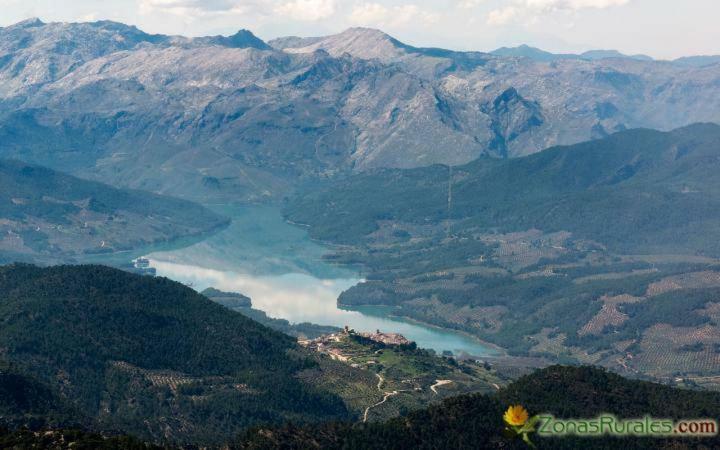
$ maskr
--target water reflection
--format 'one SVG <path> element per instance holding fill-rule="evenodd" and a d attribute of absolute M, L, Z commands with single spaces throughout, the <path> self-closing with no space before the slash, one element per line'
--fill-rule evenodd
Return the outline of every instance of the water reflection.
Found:
<path fill-rule="evenodd" d="M 336 300 L 340 293 L 356 284 L 360 280 L 354 279 L 321 280 L 306 274 L 291 273 L 264 277 L 247 274 L 223 271 L 161 261 L 151 259 L 151 265 L 157 269 L 159 275 L 189 284 L 199 291 L 211 286 L 227 292 L 239 292 L 252 298 L 254 308 L 265 311 L 270 317 L 282 318 L 295 322 L 311 322 L 323 325 L 336 325 L 343 320 L 351 321 L 363 316 L 359 313 L 337 309 Z"/>
<path fill-rule="evenodd" d="M 233 218 L 233 223 L 228 229 L 202 242 L 183 249 L 153 253 L 149 257 L 158 274 L 191 285 L 199 291 L 211 286 L 229 292 L 239 292 L 252 298 L 253 307 L 264 311 L 271 317 L 286 319 L 293 323 L 310 322 L 322 325 L 349 326 L 359 331 L 379 330 L 402 333 L 423 348 L 430 348 L 440 352 L 446 350 L 479 356 L 496 354 L 479 342 L 462 334 L 421 325 L 388 316 L 388 309 L 368 308 L 351 311 L 337 308 L 337 299 L 340 293 L 361 281 L 354 272 L 328 264 L 321 258 L 326 249 L 308 239 L 305 232 L 284 222 L 278 209 L 269 207 L 224 208 L 221 212 Z"/>

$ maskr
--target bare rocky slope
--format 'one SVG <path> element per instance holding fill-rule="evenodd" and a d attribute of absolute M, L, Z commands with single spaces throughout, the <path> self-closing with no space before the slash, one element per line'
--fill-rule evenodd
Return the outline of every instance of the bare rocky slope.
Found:
<path fill-rule="evenodd" d="M 66 24 L 30 20 L 0 29 L 0 157 L 12 157 L 120 185 L 177 195 L 198 200 L 225 199 L 256 201 L 281 197 L 299 181 L 380 167 L 410 168 L 438 163 L 464 164 L 482 155 L 513 157 L 530 154 L 556 144 L 572 144 L 638 126 L 665 130 L 695 122 L 720 122 L 720 63 L 695 68 L 679 63 L 637 60 L 632 58 L 568 59 L 541 62 L 530 58 L 412 47 L 374 29 L 351 29 L 337 35 L 318 38 L 283 38 L 266 44 L 246 30 L 230 37 L 187 38 L 146 34 L 136 28 L 113 22 Z"/>

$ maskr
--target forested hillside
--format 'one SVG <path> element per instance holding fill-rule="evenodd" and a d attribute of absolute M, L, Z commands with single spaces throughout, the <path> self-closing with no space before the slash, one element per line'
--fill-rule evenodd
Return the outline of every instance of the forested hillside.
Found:
<path fill-rule="evenodd" d="M 720 218 L 720 179 L 717 175 L 720 165 L 720 125 L 698 124 L 667 133 L 643 129 L 621 132 L 607 138 L 567 147 L 554 147 L 528 157 L 509 160 L 483 158 L 450 171 L 442 166 L 408 170 L 385 170 L 354 176 L 346 180 L 303 193 L 286 207 L 287 216 L 293 221 L 309 225 L 311 234 L 318 238 L 340 243 L 355 243 L 370 239 L 383 223 L 391 222 L 399 232 L 405 227 L 442 226 L 449 222 L 451 233 L 520 232 L 536 228 L 548 233 L 570 231 L 575 237 L 597 241 L 618 252 L 677 251 L 719 256 L 716 237 Z"/>
<path fill-rule="evenodd" d="M 11 160 L 0 160 L 0 262 L 27 261 L 59 262 L 77 260 L 89 255 L 116 252 L 209 232 L 227 224 L 225 219 L 201 206 L 186 201 L 144 192 L 114 188 L 100 183 L 83 180 L 42 167 Z"/>
<path fill-rule="evenodd" d="M 556 361 L 599 364 L 628 374 L 648 376 L 659 380 L 719 387 L 716 370 L 720 360 L 720 334 L 717 290 L 720 286 L 720 125 L 699 124 L 669 132 L 640 129 L 621 132 L 607 138 L 567 147 L 554 147 L 528 157 L 506 160 L 483 158 L 459 167 L 436 166 L 410 170 L 384 170 L 352 176 L 340 182 L 308 187 L 284 206 L 290 221 L 307 225 L 311 236 L 339 245 L 330 259 L 337 263 L 364 266 L 368 280 L 344 292 L 338 301 L 344 305 L 392 305 L 397 315 L 469 332 L 508 349 L 512 354 L 546 357 Z"/>
<path fill-rule="evenodd" d="M 243 449 L 307 448 L 340 449 L 527 449 L 527 444 L 503 437 L 503 413 L 509 405 L 523 404 L 531 414 L 550 413 L 559 418 L 594 418 L 603 413 L 615 414 L 618 418 L 636 418 L 648 415 L 657 418 L 687 419 L 712 418 L 720 416 L 720 394 L 681 390 L 655 384 L 630 380 L 591 367 L 569 367 L 553 366 L 520 379 L 495 395 L 475 395 L 456 397 L 441 404 L 385 423 L 368 425 L 330 424 L 309 427 L 295 426 L 256 430 L 248 433 L 235 447 Z M 532 439 L 539 449 L 710 449 L 720 445 L 720 438 L 694 438 L 670 440 L 653 438 L 542 438 L 535 435 Z"/>
<path fill-rule="evenodd" d="M 78 413 L 54 422 L 45 414 L 48 423 L 83 424 L 98 430 L 120 430 L 157 442 L 223 442 L 253 424 L 298 420 L 341 419 L 348 415 L 339 397 L 321 393 L 299 381 L 294 375 L 314 364 L 297 350 L 294 340 L 214 303 L 181 284 L 166 279 L 143 277 L 100 266 L 65 266 L 43 269 L 32 266 L 15 265 L 0 268 L 0 359 L 12 365 L 14 373 L 2 375 L 19 387 L 3 394 L 1 407 L 4 421 L 18 426 L 25 420 L 36 425 L 44 411 L 65 411 L 66 405 Z M 12 398 L 26 392 L 25 401 Z"/>
<path fill-rule="evenodd" d="M 597 368 L 553 366 L 521 378 L 495 394 L 487 395 L 467 395 L 451 398 L 440 404 L 387 421 L 364 424 L 337 421 L 317 424 L 287 424 L 254 428 L 227 442 L 230 449 L 355 449 L 360 450 L 389 449 L 528 449 L 526 443 L 503 436 L 503 414 L 509 405 L 523 405 L 532 414 L 551 414 L 558 418 L 595 418 L 602 414 L 612 414 L 621 419 L 643 418 L 647 415 L 656 419 L 711 419 L 720 416 L 720 394 L 679 389 L 651 383 L 626 379 Z M 33 432 L 29 431 L 14 432 L 0 429 L 0 444 L 10 448 L 103 449 L 135 449 L 156 448 L 132 437 L 104 435 L 78 431 L 58 430 Z M 720 445 L 720 437 L 666 439 L 657 438 L 607 437 L 579 438 L 575 437 L 549 438 L 532 435 L 531 440 L 541 449 L 649 449 L 711 449 Z"/>

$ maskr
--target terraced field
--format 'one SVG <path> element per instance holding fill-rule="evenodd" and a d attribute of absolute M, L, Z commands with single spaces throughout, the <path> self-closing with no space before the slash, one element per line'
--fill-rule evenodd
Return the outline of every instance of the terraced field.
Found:
<path fill-rule="evenodd" d="M 625 323 L 630 318 L 618 309 L 619 305 L 638 302 L 643 299 L 625 294 L 612 297 L 604 296 L 599 300 L 604 303 L 601 311 L 588 322 L 578 333 L 580 336 L 595 335 L 600 335 L 609 327 L 618 327 Z"/>
<path fill-rule="evenodd" d="M 671 277 L 665 278 L 649 286 L 647 291 L 646 296 L 650 297 L 659 295 L 676 290 L 720 287 L 720 272 L 710 271 L 689 273 Z"/>
<path fill-rule="evenodd" d="M 674 376 L 690 376 L 700 377 L 715 374 L 720 366 L 720 329 L 716 326 L 706 326 L 699 328 L 683 328 L 660 324 L 653 327 L 645 333 L 640 343 L 641 352 L 632 358 L 630 365 L 640 371 L 660 378 Z"/>
<path fill-rule="evenodd" d="M 471 360 L 463 361 L 439 357 L 430 352 L 412 347 L 379 344 L 350 333 L 350 335 L 336 334 L 326 338 L 319 338 L 323 345 L 311 347 L 318 351 L 320 366 L 302 373 L 301 378 L 339 395 L 362 422 L 382 420 L 458 394 L 476 392 L 492 392 L 505 383 L 505 379 L 488 365 Z"/>

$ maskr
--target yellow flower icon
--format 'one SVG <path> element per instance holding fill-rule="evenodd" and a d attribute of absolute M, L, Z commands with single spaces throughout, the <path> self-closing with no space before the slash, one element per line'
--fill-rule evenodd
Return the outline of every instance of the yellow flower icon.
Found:
<path fill-rule="evenodd" d="M 529 415 L 526 409 L 519 405 L 514 406 L 510 406 L 503 416 L 504 420 L 508 425 L 513 426 L 522 426 L 528 421 Z"/>

